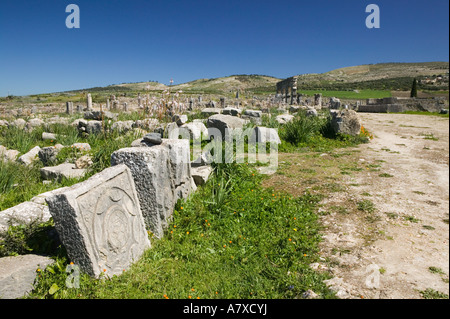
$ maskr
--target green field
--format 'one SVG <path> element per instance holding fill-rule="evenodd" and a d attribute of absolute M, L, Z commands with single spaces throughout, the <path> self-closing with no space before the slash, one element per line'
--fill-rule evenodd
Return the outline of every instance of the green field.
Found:
<path fill-rule="evenodd" d="M 300 93 L 312 96 L 315 94 L 320 93 L 325 97 L 335 97 L 341 99 L 359 99 L 380 98 L 391 97 L 391 91 L 387 90 L 359 90 L 358 92 L 352 91 L 332 91 L 310 90 L 301 90 L 300 88 L 299 93 Z"/>

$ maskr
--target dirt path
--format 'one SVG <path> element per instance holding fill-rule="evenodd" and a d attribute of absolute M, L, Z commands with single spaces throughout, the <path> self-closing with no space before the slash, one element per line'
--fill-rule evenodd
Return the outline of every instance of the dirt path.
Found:
<path fill-rule="evenodd" d="M 352 149 L 347 149 L 331 154 L 321 154 L 309 160 L 308 155 L 280 154 L 280 171 L 265 182 L 267 186 L 297 194 L 308 188 L 310 192 L 326 193 L 319 210 L 324 227 L 321 253 L 323 262 L 311 266 L 331 273 L 334 278 L 327 282 L 340 298 L 397 299 L 423 298 L 421 291 L 429 289 L 449 295 L 449 119 L 433 116 L 378 114 L 359 114 L 363 125 L 376 136 L 371 142 Z M 296 167 L 302 167 L 296 172 Z"/>
<path fill-rule="evenodd" d="M 380 162 L 380 171 L 362 171 L 347 180 L 351 196 L 355 196 L 358 201 L 368 200 L 374 204 L 374 212 L 363 220 L 341 219 L 341 227 L 337 226 L 330 228 L 326 235 L 328 241 L 335 239 L 341 240 L 343 244 L 339 250 L 349 252 L 340 255 L 337 259 L 339 263 L 334 270 L 335 279 L 330 282 L 343 298 L 422 298 L 421 292 L 429 288 L 449 295 L 448 275 L 449 271 L 449 119 L 429 116 L 380 114 L 360 114 L 364 126 L 376 136 L 369 144 L 360 146 L 361 152 L 359 162 Z M 377 239 L 365 245 L 359 235 L 367 233 L 377 234 Z"/>

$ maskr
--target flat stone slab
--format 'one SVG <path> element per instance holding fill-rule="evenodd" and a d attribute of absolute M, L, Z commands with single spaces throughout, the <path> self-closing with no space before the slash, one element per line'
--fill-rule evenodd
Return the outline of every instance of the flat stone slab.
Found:
<path fill-rule="evenodd" d="M 71 163 L 64 163 L 57 166 L 49 167 L 45 167 L 40 169 L 41 177 L 45 180 L 54 180 L 61 181 L 63 177 L 68 178 L 80 178 L 84 176 L 86 172 L 86 169 L 82 169 L 76 168 L 76 165 Z"/>
<path fill-rule="evenodd" d="M 0 299 L 13 299 L 20 298 L 31 292 L 36 276 L 38 273 L 37 269 L 43 271 L 46 267 L 54 262 L 53 260 L 47 257 L 35 255 L 21 255 L 23 256 L 6 257 L 0 258 Z"/>
<path fill-rule="evenodd" d="M 34 197 L 29 201 L 21 203 L 13 207 L 7 209 L 0 212 L 0 231 L 4 231 L 7 230 L 10 224 L 14 226 L 24 224 L 29 224 L 33 222 L 47 222 L 51 217 L 48 207 L 45 201 L 46 197 L 52 196 L 61 192 L 67 188 L 60 188 L 58 189 L 41 194 Z"/>
<path fill-rule="evenodd" d="M 120 275 L 136 260 L 137 260 L 150 245 L 131 172 L 126 165 L 118 165 L 106 169 L 83 182 L 73 185 L 60 194 L 49 197 L 46 200 L 55 223 L 55 227 L 71 261 L 78 265 L 83 272 L 98 278 L 102 273 L 107 276 Z"/>
<path fill-rule="evenodd" d="M 196 185 L 196 186 L 200 186 L 206 184 L 206 183 L 209 178 L 209 177 L 213 170 L 211 166 L 207 165 L 207 166 L 194 167 L 191 169 L 192 173 L 192 176 Z"/>
<path fill-rule="evenodd" d="M 23 155 L 18 158 L 18 162 L 19 162 L 25 165 L 29 165 L 38 159 L 38 154 L 41 149 L 39 146 L 35 146 L 35 147 L 30 150 L 30 151 Z"/>

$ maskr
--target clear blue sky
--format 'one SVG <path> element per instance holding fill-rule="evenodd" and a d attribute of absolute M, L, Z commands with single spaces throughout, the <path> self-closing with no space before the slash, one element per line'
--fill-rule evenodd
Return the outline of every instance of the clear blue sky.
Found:
<path fill-rule="evenodd" d="M 177 84 L 201 78 L 211 78 L 239 74 L 261 74 L 284 78 L 297 74 L 326 72 L 340 67 L 383 62 L 412 62 L 449 61 L 449 0 L 368 0 L 316 1 L 214 0 L 182 1 L 134 0 L 42 0 L 36 1 L 0 0 L 0 96 L 45 93 L 122 83 L 155 80 L 167 85 L 172 77 Z M 366 5 L 376 3 L 381 9 L 381 29 L 366 29 Z M 80 29 L 66 29 L 66 6 L 73 3 L 80 7 Z"/>

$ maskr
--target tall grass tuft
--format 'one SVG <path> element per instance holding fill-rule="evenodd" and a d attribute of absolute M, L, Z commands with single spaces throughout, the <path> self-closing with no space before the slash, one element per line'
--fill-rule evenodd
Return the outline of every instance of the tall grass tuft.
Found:
<path fill-rule="evenodd" d="M 320 134 L 321 130 L 326 124 L 326 120 L 319 117 L 311 116 L 307 116 L 305 112 L 299 112 L 295 118 L 292 121 L 285 124 L 280 131 L 282 138 L 293 145 L 297 146 L 302 143 L 307 143 L 316 135 Z"/>

